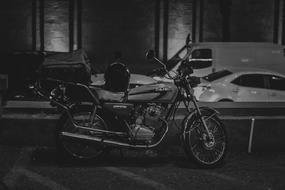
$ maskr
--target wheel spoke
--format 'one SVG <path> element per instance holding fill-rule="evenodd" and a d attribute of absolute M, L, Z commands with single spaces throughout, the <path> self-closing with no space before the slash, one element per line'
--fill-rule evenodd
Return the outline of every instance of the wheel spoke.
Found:
<path fill-rule="evenodd" d="M 226 138 L 225 136 L 222 136 L 218 138 L 215 138 L 215 143 L 217 144 L 224 143 Z"/>
<path fill-rule="evenodd" d="M 100 121 L 99 120 L 97 121 L 95 123 L 94 122 L 92 127 L 98 129 L 102 129 L 103 128 L 102 125 L 104 126 L 104 124 Z"/>
<path fill-rule="evenodd" d="M 204 157 L 201 157 L 201 160 L 203 160 L 208 163 L 214 162 L 218 160 L 219 160 L 219 157 L 220 159 L 222 152 L 223 154 L 223 151 L 216 148 L 212 149 L 214 150 L 207 150 L 203 149 L 202 151 L 204 155 Z"/>
<path fill-rule="evenodd" d="M 221 124 L 217 118 L 213 117 L 204 117 L 202 118 L 206 121 L 206 125 L 209 130 L 210 134 L 211 135 L 209 136 L 214 138 L 212 144 L 210 144 L 211 142 L 204 141 L 200 134 L 203 133 L 202 123 L 199 121 L 195 122 L 188 131 L 183 134 L 186 134 L 184 138 L 188 138 L 188 144 L 193 156 L 197 159 L 198 163 L 204 165 L 204 164 L 209 166 L 218 163 L 221 159 L 225 153 L 226 144 L 226 135 L 222 125 Z M 200 129 L 200 133 L 199 132 Z"/>
<path fill-rule="evenodd" d="M 211 130 L 213 134 L 216 134 L 218 131 L 218 127 L 219 126 L 215 125 L 212 130 Z"/>
<path fill-rule="evenodd" d="M 191 149 L 193 152 L 195 148 L 196 149 L 198 147 L 198 143 L 194 144 L 192 147 L 191 145 Z"/>
<path fill-rule="evenodd" d="M 205 161 L 209 163 L 213 161 L 214 160 L 216 159 L 214 158 L 213 157 L 213 153 L 212 155 L 211 151 L 207 151 L 209 152 L 205 155 Z"/>
<path fill-rule="evenodd" d="M 191 127 L 191 129 L 183 134 L 187 135 L 191 135 L 191 134 L 194 129 L 194 128 L 192 129 Z M 194 127 L 196 128 L 198 127 Z"/>

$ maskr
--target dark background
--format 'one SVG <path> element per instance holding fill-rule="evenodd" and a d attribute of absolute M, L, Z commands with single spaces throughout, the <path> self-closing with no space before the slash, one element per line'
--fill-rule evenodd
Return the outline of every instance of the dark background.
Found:
<path fill-rule="evenodd" d="M 130 68 L 131 72 L 145 74 L 155 67 L 144 58 L 147 49 L 155 49 L 161 59 L 166 59 L 172 56 L 184 43 L 186 35 L 190 32 L 195 42 L 204 41 L 232 41 L 284 43 L 283 32 L 284 0 L 174 0 L 46 0 L 9 0 L 1 1 L 0 12 L 0 18 L 1 28 L 0 33 L 1 51 L 0 73 L 8 72 L 10 78 L 29 76 L 28 72 L 34 71 L 36 58 L 32 61 L 28 58 L 13 59 L 4 55 L 17 51 L 55 51 L 66 52 L 81 48 L 85 49 L 92 63 L 102 72 L 108 63 L 113 61 L 115 52 L 120 51 L 123 55 L 123 60 Z"/>

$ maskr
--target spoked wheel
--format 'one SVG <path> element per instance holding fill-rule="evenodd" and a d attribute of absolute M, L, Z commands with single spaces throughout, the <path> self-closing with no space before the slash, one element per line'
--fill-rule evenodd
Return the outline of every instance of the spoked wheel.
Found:
<path fill-rule="evenodd" d="M 103 145 L 97 143 L 91 144 L 80 140 L 74 141 L 67 139 L 63 138 L 62 132 L 67 132 L 75 134 L 86 135 L 92 136 L 97 134 L 91 131 L 84 130 L 75 128 L 66 113 L 61 119 L 57 127 L 56 134 L 56 141 L 57 147 L 61 154 L 76 159 L 84 160 L 88 160 L 98 158 L 103 155 L 106 151 Z M 107 126 L 102 118 L 98 114 L 93 118 L 93 122 L 94 123 L 90 124 L 92 111 L 92 108 L 88 106 L 75 106 L 71 111 L 73 119 L 76 124 L 84 127 L 105 130 L 107 130 Z"/>
<path fill-rule="evenodd" d="M 204 115 L 203 118 L 209 130 L 210 135 L 208 136 L 206 132 L 200 119 L 191 119 L 187 120 L 184 124 L 184 128 L 182 136 L 183 145 L 186 152 L 189 157 L 196 162 L 199 166 L 209 168 L 216 167 L 224 162 L 225 157 L 227 148 L 227 137 L 224 125 L 217 116 L 210 116 Z"/>

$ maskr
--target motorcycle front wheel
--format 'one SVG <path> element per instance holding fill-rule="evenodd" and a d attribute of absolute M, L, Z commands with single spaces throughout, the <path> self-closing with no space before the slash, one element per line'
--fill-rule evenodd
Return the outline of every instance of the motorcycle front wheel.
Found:
<path fill-rule="evenodd" d="M 92 144 L 82 141 L 78 140 L 74 141 L 63 138 L 62 132 L 67 132 L 75 134 L 93 136 L 91 135 L 95 135 L 90 131 L 75 128 L 67 114 L 63 114 L 59 121 L 55 131 L 56 143 L 57 148 L 61 156 L 68 157 L 77 160 L 92 160 L 100 158 L 106 153 L 105 147 L 101 144 L 96 143 Z M 93 110 L 91 106 L 81 105 L 75 105 L 70 111 L 73 119 L 76 124 L 84 127 L 105 130 L 107 130 L 107 126 L 104 121 L 97 113 L 93 119 L 93 123 L 90 124 L 91 115 Z"/>
<path fill-rule="evenodd" d="M 210 135 L 210 139 L 208 136 L 200 119 L 196 116 L 185 119 L 182 134 L 182 143 L 184 147 L 185 152 L 187 153 L 188 157 L 201 167 L 208 168 L 212 168 L 217 167 L 223 164 L 225 159 L 227 148 L 227 136 L 226 132 L 225 127 L 219 118 L 215 116 L 208 114 L 203 114 L 202 116 L 208 128 Z"/>

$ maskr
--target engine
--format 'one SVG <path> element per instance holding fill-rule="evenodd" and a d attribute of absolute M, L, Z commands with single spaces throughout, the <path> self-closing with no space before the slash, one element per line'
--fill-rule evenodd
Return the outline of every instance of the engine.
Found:
<path fill-rule="evenodd" d="M 134 124 L 131 125 L 132 131 L 133 137 L 134 135 L 135 140 L 140 141 L 151 141 L 155 135 L 156 130 L 159 130 L 162 125 L 162 122 L 160 118 L 162 118 L 165 108 L 161 105 L 153 103 L 151 103 L 144 106 L 140 105 L 136 107 L 135 113 Z"/>

